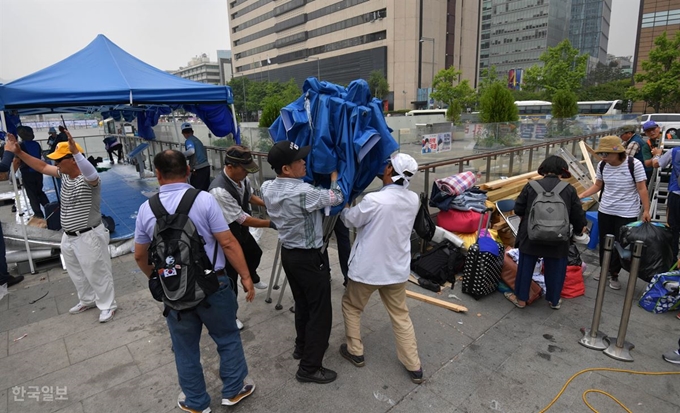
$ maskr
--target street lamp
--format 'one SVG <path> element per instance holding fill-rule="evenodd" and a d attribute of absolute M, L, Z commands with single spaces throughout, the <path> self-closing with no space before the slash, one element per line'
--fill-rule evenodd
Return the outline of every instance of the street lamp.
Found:
<path fill-rule="evenodd" d="M 320 58 L 319 57 L 315 57 L 311 56 L 304 59 L 306 62 L 310 60 L 310 59 L 318 61 L 317 62 L 317 80 L 321 81 L 320 76 L 320 69 L 319 62 Z"/>
<path fill-rule="evenodd" d="M 435 57 L 435 39 L 433 38 L 425 37 L 421 37 L 419 41 L 421 43 L 425 42 L 426 41 L 431 41 L 432 43 L 432 62 L 431 81 L 430 88 L 431 88 L 433 92 L 434 75 Z M 429 105 L 429 100 L 428 102 L 428 107 Z"/>
<path fill-rule="evenodd" d="M 242 80 L 242 85 L 244 97 L 244 117 L 243 122 L 247 121 L 247 110 L 246 93 L 245 74 L 243 71 L 241 76 Z"/>

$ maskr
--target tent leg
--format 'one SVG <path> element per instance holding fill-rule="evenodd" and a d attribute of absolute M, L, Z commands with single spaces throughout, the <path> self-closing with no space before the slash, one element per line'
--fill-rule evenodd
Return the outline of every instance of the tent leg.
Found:
<path fill-rule="evenodd" d="M 21 222 L 25 244 L 26 251 L 28 255 L 29 266 L 30 268 L 31 274 L 35 274 L 35 268 L 31 254 L 27 235 L 26 224 L 23 217 L 24 216 L 23 207 L 18 191 L 16 175 L 12 168 L 10 168 L 10 172 L 12 179 L 15 195 L 15 201 Z"/>

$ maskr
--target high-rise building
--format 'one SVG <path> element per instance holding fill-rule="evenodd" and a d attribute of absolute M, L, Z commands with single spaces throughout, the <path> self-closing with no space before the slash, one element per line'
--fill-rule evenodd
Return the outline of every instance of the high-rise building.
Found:
<path fill-rule="evenodd" d="M 569 35 L 569 20 L 571 9 L 571 2 L 563 0 L 482 0 L 479 70 L 495 66 L 498 74 L 504 76 L 519 69 L 526 69 L 534 65 L 542 66 L 539 56 L 549 47 L 554 47 Z"/>
<path fill-rule="evenodd" d="M 650 50 L 654 48 L 654 39 L 666 31 L 668 38 L 673 38 L 680 29 L 680 0 L 641 0 L 636 47 L 634 62 L 634 73 L 641 70 L 641 62 L 648 59 Z M 647 109 L 644 102 L 636 102 L 633 106 L 633 112 L 638 113 L 645 113 Z"/>
<path fill-rule="evenodd" d="M 233 77 L 232 56 L 231 50 L 217 50 L 218 63 L 220 74 L 220 84 L 225 85 L 229 83 Z"/>
<path fill-rule="evenodd" d="M 422 0 L 229 0 L 228 7 L 232 44 L 234 77 L 246 76 L 252 80 L 275 80 L 285 82 L 293 78 L 300 86 L 307 77 L 314 77 L 340 84 L 346 84 L 359 78 L 368 79 L 371 71 L 380 71 L 387 79 L 392 92 L 388 98 L 391 107 L 398 109 L 409 108 L 428 103 L 417 100 L 417 90 L 431 86 L 433 74 L 445 67 L 450 60 L 454 63 L 476 61 L 477 31 L 479 3 L 475 0 L 426 1 Z M 475 80 L 476 70 L 467 70 L 461 77 Z M 447 30 L 462 34 L 463 39 L 447 36 Z"/>
<path fill-rule="evenodd" d="M 186 67 L 180 67 L 180 70 L 172 71 L 169 72 L 175 75 L 187 79 L 203 83 L 216 84 L 214 85 L 220 84 L 220 69 L 217 62 L 211 62 L 208 56 L 205 53 L 201 55 L 193 57 Z"/>
<path fill-rule="evenodd" d="M 595 58 L 599 62 L 604 64 L 607 59 L 607 51 L 611 12 L 611 0 L 571 0 L 571 13 L 569 29 L 569 39 L 573 46 L 583 54 L 587 54 L 591 57 Z"/>

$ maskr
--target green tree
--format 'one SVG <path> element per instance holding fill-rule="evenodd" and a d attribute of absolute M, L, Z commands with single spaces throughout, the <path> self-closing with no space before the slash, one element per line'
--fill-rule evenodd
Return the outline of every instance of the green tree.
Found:
<path fill-rule="evenodd" d="M 597 63 L 596 67 L 589 71 L 583 82 L 583 87 L 590 87 L 620 80 L 630 79 L 632 76 L 624 72 L 619 67 L 617 61 L 613 61 L 606 65 L 600 62 Z"/>
<path fill-rule="evenodd" d="M 431 97 L 447 106 L 447 118 L 454 122 L 458 120 L 463 109 L 474 106 L 476 100 L 476 92 L 470 85 L 467 79 L 459 81 L 459 76 L 463 73 L 452 66 L 447 69 L 441 70 L 435 75 L 433 85 L 433 91 Z M 457 82 L 456 86 L 453 82 Z"/>
<path fill-rule="evenodd" d="M 631 78 L 622 80 L 617 80 L 605 83 L 584 87 L 579 94 L 579 100 L 585 101 L 604 100 L 627 100 L 627 92 L 631 85 Z"/>
<path fill-rule="evenodd" d="M 485 68 L 480 71 L 479 83 L 478 88 L 478 95 L 481 96 L 486 89 L 493 84 L 498 82 L 503 83 L 503 81 L 497 72 L 496 66 L 494 64 L 488 68 Z"/>
<path fill-rule="evenodd" d="M 543 90 L 545 99 L 551 100 L 554 93 L 558 90 L 570 90 L 576 92 L 580 90 L 582 82 L 586 75 L 588 56 L 585 54 L 579 55 L 579 50 L 573 47 L 567 38 L 555 46 L 546 50 L 539 58 L 543 63 L 543 67 L 534 66 L 526 70 L 524 76 L 524 88 L 529 91 Z"/>
<path fill-rule="evenodd" d="M 562 134 L 565 129 L 566 119 L 570 119 L 578 114 L 577 96 L 572 92 L 568 90 L 558 90 L 553 94 L 552 105 L 552 115 L 557 121 L 558 132 Z"/>
<path fill-rule="evenodd" d="M 572 92 L 568 90 L 559 90 L 554 93 L 552 103 L 552 116 L 556 118 L 570 118 L 576 116 L 578 113 L 577 96 Z"/>
<path fill-rule="evenodd" d="M 262 102 L 262 115 L 259 121 L 259 128 L 269 127 L 274 122 L 279 115 L 282 108 L 296 100 L 302 93 L 293 79 L 290 79 L 287 83 L 283 84 L 276 82 L 270 82 L 267 86 L 267 95 Z"/>
<path fill-rule="evenodd" d="M 678 108 L 680 97 L 680 32 L 675 33 L 675 39 L 669 39 L 665 31 L 654 40 L 655 47 L 649 53 L 649 59 L 641 62 L 641 71 L 635 74 L 635 81 L 643 84 L 636 87 L 629 88 L 627 96 L 634 100 L 643 101 L 657 112 L 664 111 L 674 111 Z"/>
<path fill-rule="evenodd" d="M 378 70 L 373 70 L 375 71 L 370 72 L 368 83 L 370 90 L 374 97 L 382 100 L 386 98 L 389 92 L 389 84 L 382 71 Z"/>
<path fill-rule="evenodd" d="M 485 123 L 510 122 L 518 121 L 518 108 L 514 103 L 514 99 L 512 94 L 508 88 L 503 84 L 498 82 L 488 87 L 480 99 L 480 120 Z"/>

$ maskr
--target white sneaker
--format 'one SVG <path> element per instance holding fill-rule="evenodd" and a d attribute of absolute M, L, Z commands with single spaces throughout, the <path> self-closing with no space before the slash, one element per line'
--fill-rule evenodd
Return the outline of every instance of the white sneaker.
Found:
<path fill-rule="evenodd" d="M 245 327 L 244 326 L 242 322 L 238 319 L 236 319 L 236 324 L 238 329 L 241 330 Z"/>
<path fill-rule="evenodd" d="M 115 314 L 116 309 L 109 309 L 107 310 L 102 310 L 100 314 L 99 321 L 101 323 L 105 323 L 112 320 Z"/>
<path fill-rule="evenodd" d="M 268 287 L 268 283 L 261 281 L 253 285 L 257 289 L 267 289 Z"/>
<path fill-rule="evenodd" d="M 72 307 L 69 311 L 70 314 L 78 314 L 88 310 L 96 307 L 95 303 L 88 304 L 84 304 L 79 302 L 76 306 Z"/>

